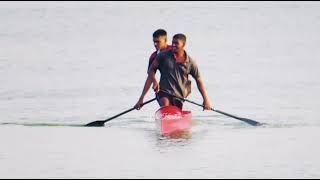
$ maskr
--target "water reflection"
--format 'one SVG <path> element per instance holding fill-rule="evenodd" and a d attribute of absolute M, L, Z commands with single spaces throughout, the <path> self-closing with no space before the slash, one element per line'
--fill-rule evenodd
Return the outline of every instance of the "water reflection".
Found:
<path fill-rule="evenodd" d="M 191 145 L 193 141 L 192 136 L 190 133 L 188 135 L 184 135 L 179 137 L 178 136 L 172 137 L 166 137 L 159 135 L 161 134 L 156 133 L 156 136 L 154 140 L 155 148 L 158 152 L 163 153 L 167 153 L 172 151 L 176 151 L 189 146 Z"/>

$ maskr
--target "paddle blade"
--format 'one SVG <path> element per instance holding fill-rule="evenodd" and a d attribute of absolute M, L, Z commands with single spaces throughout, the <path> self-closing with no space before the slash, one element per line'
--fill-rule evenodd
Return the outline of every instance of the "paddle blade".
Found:
<path fill-rule="evenodd" d="M 253 126 L 260 126 L 264 124 L 253 120 L 244 118 L 240 118 L 239 120 L 241 120 Z"/>
<path fill-rule="evenodd" d="M 236 116 L 235 115 L 229 114 L 225 112 L 218 110 L 212 108 L 211 110 L 217 112 L 221 114 L 223 114 L 230 117 L 240 120 L 253 126 L 259 126 L 264 124 L 265 123 L 260 123 L 256 121 L 249 119 Z"/>
<path fill-rule="evenodd" d="M 103 127 L 105 123 L 105 121 L 96 121 L 92 122 L 88 124 L 84 125 L 87 127 Z"/>

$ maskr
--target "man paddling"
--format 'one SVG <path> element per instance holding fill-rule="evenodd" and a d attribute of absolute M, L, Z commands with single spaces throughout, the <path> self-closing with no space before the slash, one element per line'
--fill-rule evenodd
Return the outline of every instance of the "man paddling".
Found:
<path fill-rule="evenodd" d="M 157 55 L 161 52 L 172 49 L 172 46 L 168 45 L 167 42 L 167 32 L 163 29 L 157 29 L 153 34 L 153 41 L 156 51 L 154 51 L 151 55 L 149 59 L 148 69 L 148 71 L 151 66 Z M 153 88 L 155 92 L 159 92 L 160 88 L 159 84 L 156 78 L 153 79 L 153 84 L 152 88 Z M 187 97 L 191 92 L 191 82 L 189 79 L 186 84 L 186 89 L 185 97 Z"/>
<path fill-rule="evenodd" d="M 163 29 L 157 29 L 153 34 L 153 40 L 154 46 L 156 50 L 151 55 L 149 59 L 148 69 L 148 71 L 150 67 L 158 54 L 163 51 L 172 49 L 172 46 L 168 45 L 167 42 L 167 32 Z M 159 91 L 159 84 L 156 78 L 154 78 L 153 81 L 153 86 L 152 86 L 155 92 Z"/>
<path fill-rule="evenodd" d="M 144 105 L 152 102 L 157 99 L 155 98 L 148 101 L 144 102 L 144 98 L 151 86 L 156 72 L 158 68 L 161 73 L 161 77 L 160 82 L 161 90 L 158 91 L 157 98 L 161 107 L 166 106 L 173 105 L 178 107 L 182 110 L 183 103 L 182 98 L 186 92 L 185 89 L 185 83 L 189 74 L 191 74 L 196 81 L 199 90 L 203 98 L 203 105 L 197 103 L 186 99 L 184 100 L 191 103 L 202 107 L 207 110 L 211 110 L 216 112 L 239 120 L 254 126 L 260 126 L 266 123 L 260 123 L 251 119 L 243 118 L 212 108 L 209 100 L 206 94 L 205 90 L 198 68 L 196 64 L 192 58 L 186 53 L 184 49 L 186 41 L 185 35 L 181 34 L 176 34 L 173 38 L 172 42 L 173 48 L 170 50 L 162 52 L 156 57 L 149 70 L 147 80 L 146 80 L 142 94 L 135 106 L 130 109 L 123 112 L 105 120 L 92 122 L 84 126 L 91 127 L 99 127 L 104 126 L 105 123 L 122 115 L 132 111 L 136 109 L 140 109 Z"/>
<path fill-rule="evenodd" d="M 186 36 L 183 34 L 177 34 L 173 36 L 172 45 L 172 50 L 164 51 L 158 54 L 152 63 L 149 69 L 148 73 L 148 77 L 145 83 L 143 91 L 138 101 L 134 107 L 139 110 L 142 106 L 145 96 L 149 90 L 155 78 L 155 74 L 158 68 L 161 74 L 160 82 L 159 84 L 160 88 L 156 89 L 157 95 L 157 99 L 161 107 L 171 105 L 176 106 L 181 109 L 183 108 L 183 101 L 180 99 L 186 97 L 186 84 L 188 81 L 188 75 L 190 75 L 196 80 L 198 88 L 203 98 L 203 103 L 204 109 L 209 110 L 211 109 L 211 105 L 206 93 L 197 65 L 193 59 L 188 55 L 184 49 L 186 42 Z"/>

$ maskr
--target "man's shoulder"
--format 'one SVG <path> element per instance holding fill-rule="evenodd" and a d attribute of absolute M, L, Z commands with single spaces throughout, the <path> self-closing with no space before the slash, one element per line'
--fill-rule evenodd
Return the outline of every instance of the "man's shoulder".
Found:
<path fill-rule="evenodd" d="M 186 53 L 188 61 L 191 63 L 195 63 L 196 62 L 194 58 L 191 56 L 189 55 L 191 54 Z"/>
<path fill-rule="evenodd" d="M 166 50 L 162 51 L 158 54 L 156 58 L 163 61 L 167 59 L 169 59 L 173 58 L 173 54 L 172 50 Z"/>
<path fill-rule="evenodd" d="M 153 60 L 157 55 L 157 51 L 154 51 L 150 56 L 149 61 Z"/>
<path fill-rule="evenodd" d="M 160 56 L 167 56 L 172 54 L 172 49 L 167 49 L 162 51 L 157 55 Z"/>

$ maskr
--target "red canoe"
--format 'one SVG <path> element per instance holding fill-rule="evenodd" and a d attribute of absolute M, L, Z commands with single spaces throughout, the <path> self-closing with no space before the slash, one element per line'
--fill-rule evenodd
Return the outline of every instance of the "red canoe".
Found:
<path fill-rule="evenodd" d="M 155 118 L 158 131 L 164 136 L 169 136 L 179 134 L 181 134 L 181 132 L 188 132 L 191 130 L 192 126 L 192 115 L 191 111 L 183 111 L 178 108 L 175 106 L 168 106 L 164 107 L 161 107 L 155 114 Z"/>

